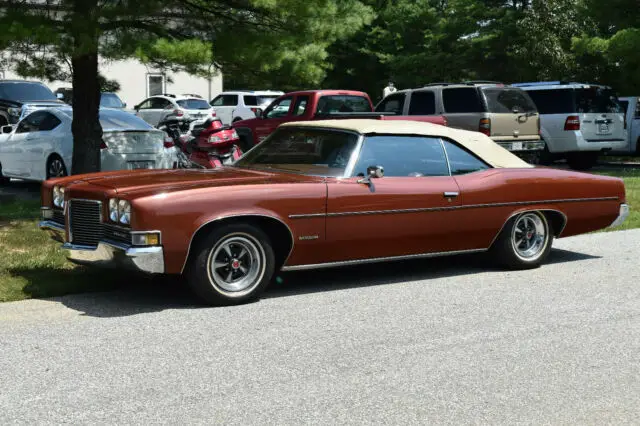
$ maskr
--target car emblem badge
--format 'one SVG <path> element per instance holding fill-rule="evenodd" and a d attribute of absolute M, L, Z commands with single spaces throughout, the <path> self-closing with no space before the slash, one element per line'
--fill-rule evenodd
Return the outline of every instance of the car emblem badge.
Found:
<path fill-rule="evenodd" d="M 236 259 L 234 259 L 231 263 L 231 267 L 235 270 L 239 269 L 240 265 L 240 262 Z"/>

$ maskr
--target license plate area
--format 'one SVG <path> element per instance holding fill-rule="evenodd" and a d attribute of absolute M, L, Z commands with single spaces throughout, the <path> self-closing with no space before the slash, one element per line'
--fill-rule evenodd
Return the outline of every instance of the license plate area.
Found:
<path fill-rule="evenodd" d="M 612 132 L 611 126 L 609 123 L 603 122 L 599 123 L 597 122 L 596 124 L 597 128 L 596 133 L 600 135 L 604 135 L 611 134 Z"/>
<path fill-rule="evenodd" d="M 147 169 L 152 169 L 156 166 L 154 161 L 128 161 L 127 164 L 128 170 Z"/>

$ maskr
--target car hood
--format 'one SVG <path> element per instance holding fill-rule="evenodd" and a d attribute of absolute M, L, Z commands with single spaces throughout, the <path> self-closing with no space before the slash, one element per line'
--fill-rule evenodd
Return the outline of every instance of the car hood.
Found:
<path fill-rule="evenodd" d="M 288 183 L 321 181 L 323 178 L 282 173 L 274 173 L 230 167 L 224 167 L 215 169 L 179 169 L 145 170 L 110 172 L 93 175 L 82 179 L 86 183 L 106 189 L 113 190 L 119 194 L 134 194 L 166 192 L 195 188 L 266 184 L 271 183 Z"/>

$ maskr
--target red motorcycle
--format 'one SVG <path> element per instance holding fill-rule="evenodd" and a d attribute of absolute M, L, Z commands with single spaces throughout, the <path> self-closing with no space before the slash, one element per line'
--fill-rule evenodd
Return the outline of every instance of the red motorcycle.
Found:
<path fill-rule="evenodd" d="M 219 118 L 215 117 L 210 117 L 203 123 L 195 125 L 192 123 L 189 133 L 180 135 L 178 123 L 171 120 L 164 124 L 167 132 L 172 138 L 178 142 L 177 144 L 186 158 L 188 165 L 183 165 L 183 167 L 215 168 L 230 164 L 242 156 L 242 152 L 238 145 L 239 141 L 239 137 L 235 130 L 228 126 L 224 126 Z"/>

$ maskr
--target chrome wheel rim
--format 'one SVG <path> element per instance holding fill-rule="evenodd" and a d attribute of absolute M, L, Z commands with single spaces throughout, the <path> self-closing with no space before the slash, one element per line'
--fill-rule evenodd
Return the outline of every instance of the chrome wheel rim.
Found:
<path fill-rule="evenodd" d="M 49 177 L 52 178 L 59 177 L 63 177 L 66 175 L 62 161 L 58 159 L 53 159 L 50 164 L 49 167 Z"/>
<path fill-rule="evenodd" d="M 220 291 L 224 293 L 231 293 L 235 296 L 240 296 L 249 293 L 258 286 L 264 274 L 265 264 L 265 254 L 260 244 L 252 237 L 246 234 L 235 234 L 226 237 L 217 243 L 210 253 L 208 261 L 209 278 L 212 284 Z"/>
<path fill-rule="evenodd" d="M 511 240 L 513 248 L 517 256 L 524 260 L 531 261 L 539 257 L 544 251 L 546 247 L 548 238 L 546 224 L 544 220 L 540 215 L 533 213 L 525 213 L 517 218 L 513 227 Z"/>

